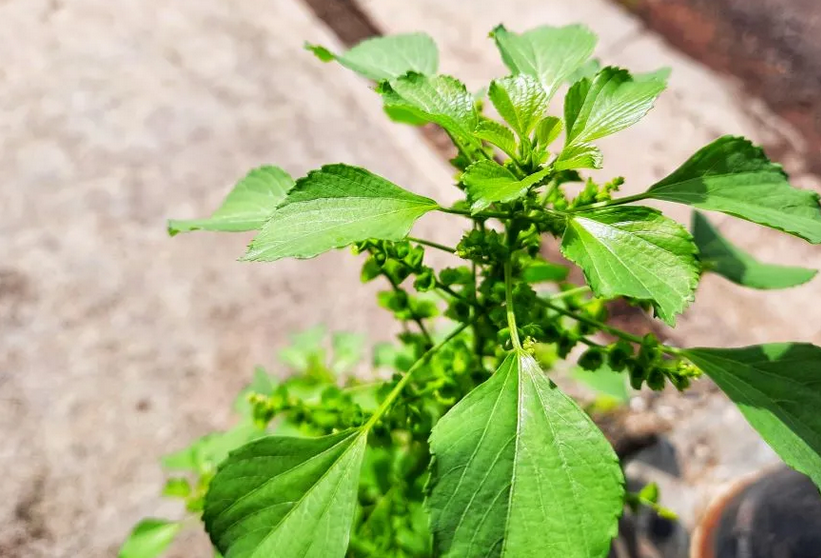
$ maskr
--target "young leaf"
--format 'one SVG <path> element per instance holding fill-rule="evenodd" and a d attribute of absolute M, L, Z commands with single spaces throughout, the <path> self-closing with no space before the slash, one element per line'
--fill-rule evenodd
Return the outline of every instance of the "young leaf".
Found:
<path fill-rule="evenodd" d="M 491 33 L 494 39 L 505 63 L 514 74 L 524 74 L 537 78 L 542 85 L 549 101 L 564 80 L 580 68 L 591 55 L 597 42 L 596 35 L 584 26 L 574 25 L 559 27 L 541 26 L 520 34 L 508 31 L 501 24 Z"/>
<path fill-rule="evenodd" d="M 486 208 L 495 202 L 509 202 L 519 198 L 525 194 L 529 188 L 536 184 L 551 172 L 550 168 L 543 169 L 520 180 L 509 170 L 496 162 L 488 160 L 483 160 L 469 166 L 461 177 L 461 181 L 466 185 L 471 204 L 471 212 L 476 213 Z"/>
<path fill-rule="evenodd" d="M 509 355 L 491 378 L 475 389 L 445 415 L 434 427 L 430 440 L 431 451 L 434 455 L 431 492 L 427 501 L 437 555 L 465 558 L 492 556 L 504 557 L 537 556 L 548 558 L 602 558 L 607 555 L 623 504 L 623 477 L 616 457 L 608 442 L 586 414 L 551 382 L 530 355 L 518 351 Z"/>
<path fill-rule="evenodd" d="M 821 244 L 821 210 L 818 193 L 791 187 L 781 167 L 768 159 L 761 148 L 742 137 L 724 136 L 701 149 L 673 173 L 650 188 L 646 195 L 650 198 L 685 204 L 701 209 L 722 212 L 804 238 L 814 244 Z"/>
<path fill-rule="evenodd" d="M 306 44 L 306 49 L 311 50 L 323 63 L 335 60 L 347 68 L 367 78 L 377 81 L 396 78 L 410 72 L 433 76 L 438 70 L 438 51 L 435 43 L 431 37 L 424 33 L 412 33 L 372 38 L 364 40 L 343 54 L 338 55 L 321 46 Z"/>
<path fill-rule="evenodd" d="M 141 521 L 136 525 L 118 552 L 118 558 L 157 558 L 168 548 L 182 527 L 180 523 L 159 519 L 148 518 Z"/>
<path fill-rule="evenodd" d="M 512 131 L 500 123 L 490 120 L 483 120 L 477 127 L 474 133 L 475 137 L 488 142 L 498 147 L 511 158 L 516 157 L 516 141 Z"/>
<path fill-rule="evenodd" d="M 659 317 L 672 326 L 675 322 L 675 315 L 681 312 L 692 300 L 699 276 L 696 254 L 697 250 L 688 232 L 676 222 L 665 217 L 657 210 L 644 207 L 615 207 L 572 214 L 562 240 L 561 248 L 565 257 L 579 265 L 596 295 L 605 298 L 627 296 L 652 301 Z"/>
<path fill-rule="evenodd" d="M 379 89 L 388 110 L 400 110 L 416 118 L 435 123 L 443 128 L 461 144 L 467 146 L 481 147 L 473 134 L 479 122 L 479 116 L 476 110 L 473 97 L 467 90 L 464 84 L 455 78 L 443 75 L 430 77 L 420 74 L 412 73 L 381 85 Z"/>
<path fill-rule="evenodd" d="M 778 343 L 734 349 L 693 348 L 683 351 L 688 359 L 711 377 L 739 408 L 749 422 L 786 463 L 809 477 L 821 488 L 821 376 L 821 348 L 810 344 L 796 343 Z"/>
<path fill-rule="evenodd" d="M 559 156 L 553 164 L 555 171 L 585 168 L 588 169 L 597 169 L 601 168 L 602 158 L 602 153 L 598 148 L 590 144 L 579 144 L 566 147 L 562 150 Z"/>
<path fill-rule="evenodd" d="M 530 133 L 544 114 L 547 107 L 547 95 L 537 79 L 528 75 L 520 74 L 492 81 L 489 88 L 488 95 L 495 108 L 503 118 L 523 140 L 529 137 Z"/>
<path fill-rule="evenodd" d="M 284 558 L 340 558 L 345 555 L 355 511 L 359 473 L 366 446 L 366 436 L 358 431 L 348 431 L 315 439 L 267 437 L 247 445 L 232 453 L 213 478 L 206 496 L 203 520 L 213 543 L 223 554 L 231 558 L 266 558 L 272 556 Z"/>
<path fill-rule="evenodd" d="M 761 263 L 749 254 L 732 244 L 713 227 L 704 215 L 697 211 L 693 213 L 692 229 L 694 240 L 699 249 L 701 262 L 704 269 L 718 274 L 739 285 L 759 289 L 783 289 L 803 284 L 814 278 L 818 271 L 799 267 Z"/>
<path fill-rule="evenodd" d="M 636 123 L 651 109 L 656 98 L 666 88 L 666 82 L 662 75 L 658 73 L 632 77 L 626 70 L 613 67 L 606 67 L 597 74 L 593 80 L 583 79 L 572 86 L 565 100 L 565 121 L 567 132 L 566 145 L 579 145 L 620 131 Z"/>
<path fill-rule="evenodd" d="M 222 205 L 210 218 L 194 220 L 169 220 L 168 231 L 172 236 L 180 232 L 203 230 L 231 232 L 239 232 L 259 229 L 270 216 L 294 185 L 293 178 L 281 168 L 273 166 L 264 166 L 252 170 L 236 185 L 226 198 Z"/>
<path fill-rule="evenodd" d="M 405 238 L 416 219 L 439 206 L 434 201 L 404 190 L 392 183 L 364 169 L 341 164 L 325 166 L 298 180 L 296 185 L 252 242 L 243 260 L 250 261 L 274 261 L 285 257 L 310 258 L 329 250 L 372 238 L 387 240 L 399 240 Z"/>
<path fill-rule="evenodd" d="M 563 128 L 562 120 L 556 117 L 550 116 L 541 120 L 536 126 L 536 137 L 539 146 L 546 147 L 558 138 Z"/>

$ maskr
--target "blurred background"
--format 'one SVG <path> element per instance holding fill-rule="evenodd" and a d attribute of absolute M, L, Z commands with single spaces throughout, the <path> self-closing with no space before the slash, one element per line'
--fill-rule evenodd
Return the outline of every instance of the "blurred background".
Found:
<path fill-rule="evenodd" d="M 247 169 L 265 163 L 280 165 L 296 177 L 328 161 L 362 165 L 411 190 L 446 200 L 453 195 L 447 150 L 430 130 L 401 127 L 388 121 L 368 83 L 336 65 L 323 65 L 301 47 L 306 40 L 339 50 L 371 35 L 426 30 L 440 45 L 442 71 L 457 76 L 475 91 L 505 72 L 487 32 L 500 22 L 517 31 L 543 24 L 585 23 L 601 36 L 596 57 L 640 72 L 671 66 L 670 87 L 643 122 L 602 143 L 608 176 L 625 176 L 624 193 L 638 192 L 674 169 L 698 148 L 722 134 L 743 134 L 764 145 L 770 157 L 783 163 L 797 186 L 821 191 L 821 4 L 815 0 L 473 0 L 271 0 L 262 3 L 219 0 L 0 0 L 0 470 L 0 557 L 28 558 L 111 557 L 134 523 L 145 515 L 179 514 L 178 504 L 159 499 L 163 475 L 156 458 L 231 422 L 231 402 L 257 364 L 269 365 L 289 333 L 320 323 L 386 341 L 395 330 L 389 315 L 376 306 L 373 287 L 359 284 L 359 261 L 343 250 L 306 262 L 285 261 L 265 265 L 236 262 L 250 237 L 207 234 L 167 237 L 165 219 L 206 216 Z M 778 461 L 725 399 L 706 384 L 687 396 L 639 394 L 629 409 L 650 430 L 664 433 L 676 456 L 674 467 L 636 469 L 661 485 L 663 501 L 690 527 L 727 482 Z M 712 275 L 704 280 L 695 303 L 673 333 L 629 312 L 619 319 L 637 331 L 655 330 L 669 342 L 690 345 L 733 346 L 785 339 L 821 343 L 821 279 L 785 292 L 750 292 Z M 737 220 L 713 216 L 721 231 L 739 246 L 767 261 L 821 268 L 821 250 L 802 241 Z M 438 241 L 456 243 L 459 223 L 425 218 L 419 227 Z M 176 557 L 210 556 L 205 537 L 188 535 L 171 552 Z M 668 213 L 687 223 L 687 209 L 679 205 Z"/>

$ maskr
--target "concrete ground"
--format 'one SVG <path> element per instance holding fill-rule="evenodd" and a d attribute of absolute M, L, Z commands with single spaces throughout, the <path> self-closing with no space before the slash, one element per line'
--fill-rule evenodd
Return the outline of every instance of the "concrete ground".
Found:
<path fill-rule="evenodd" d="M 230 425 L 230 402 L 257 363 L 268 364 L 288 333 L 321 322 L 329 327 L 367 333 L 374 341 L 389 338 L 393 324 L 373 303 L 374 289 L 359 285 L 357 260 L 343 251 L 309 261 L 258 265 L 236 263 L 249 236 L 203 234 L 166 237 L 164 219 L 202 216 L 218 204 L 229 185 L 254 165 L 273 162 L 298 175 L 325 162 L 361 164 L 412 190 L 446 201 L 451 197 L 451 171 L 417 131 L 388 123 L 368 84 L 335 65 L 322 65 L 300 48 L 304 40 L 339 47 L 337 37 L 298 0 L 259 3 L 189 0 L 171 3 L 152 0 L 7 0 L 0 3 L 0 164 L 4 177 L 0 189 L 0 428 L 4 442 L 0 448 L 0 556 L 14 558 L 110 557 L 138 518 L 180 511 L 157 496 L 162 477 L 156 458 L 209 430 Z M 719 134 L 740 133 L 778 149 L 798 185 L 819 189 L 819 181 L 805 170 L 799 135 L 735 83 L 683 57 L 614 5 L 598 0 L 571 3 L 560 0 L 475 1 L 467 11 L 463 2 L 371 0 L 358 2 L 383 32 L 426 29 L 439 41 L 443 70 L 459 76 L 475 89 L 503 71 L 486 32 L 502 20 L 512 29 L 582 21 L 601 33 L 600 58 L 638 70 L 673 67 L 671 86 L 647 120 L 604 143 L 606 169 L 627 178 L 627 192 L 641 190 Z M 821 306 L 805 303 L 821 295 L 821 281 L 783 293 L 751 293 L 709 276 L 672 339 L 681 344 L 735 345 L 773 340 L 821 341 Z M 718 399 L 703 399 L 693 414 L 662 402 L 670 421 L 686 418 L 693 465 L 679 485 L 701 487 L 687 504 L 690 517 L 722 481 L 773 459 L 736 413 Z M 821 268 L 821 252 L 800 241 L 719 217 L 720 228 L 737 243 L 766 259 Z M 418 231 L 441 241 L 456 242 L 461 222 L 426 216 Z M 197 536 L 177 546 L 175 557 L 207 556 L 208 544 Z M 716 416 L 721 416 L 725 437 L 716 436 Z M 686 221 L 686 210 L 672 207 L 671 214 Z"/>

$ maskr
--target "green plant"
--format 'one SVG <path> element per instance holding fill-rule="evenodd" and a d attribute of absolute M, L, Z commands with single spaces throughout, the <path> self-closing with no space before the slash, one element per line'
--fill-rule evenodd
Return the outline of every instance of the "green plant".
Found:
<path fill-rule="evenodd" d="M 336 377 L 350 366 L 325 365 L 316 333 L 302 336 L 288 358 L 301 373 L 277 385 L 262 371 L 238 406 L 244 421 L 232 431 L 204 438 L 165 463 L 195 471 L 196 482 L 174 478 L 165 493 L 183 497 L 194 518 L 201 517 L 215 547 L 228 558 L 370 556 L 493 556 L 602 557 L 607 554 L 624 505 L 655 504 L 657 493 L 625 494 L 622 471 L 613 449 L 586 413 L 545 374 L 583 346 L 578 362 L 587 378 L 600 372 L 618 399 L 624 390 L 611 382 L 613 372 L 624 374 L 634 389 L 685 388 L 705 373 L 723 389 L 785 462 L 821 483 L 821 348 L 796 342 L 731 349 L 672 347 L 650 335 L 639 337 L 607 324 L 609 299 L 621 298 L 649 310 L 670 326 L 692 300 L 702 272 L 713 271 L 750 288 L 783 288 L 809 281 L 816 272 L 760 263 L 725 240 L 697 213 L 693 234 L 655 209 L 634 204 L 651 198 L 724 213 L 821 244 L 821 212 L 816 194 L 791 187 L 784 172 L 747 139 L 723 136 L 697 152 L 676 171 L 640 194 L 613 198 L 623 179 L 600 184 L 578 173 L 601 167 L 602 155 L 594 143 L 641 120 L 666 86 L 667 71 L 638 75 L 588 62 L 597 40 L 584 26 L 541 27 L 518 35 L 500 26 L 491 33 L 511 74 L 491 82 L 486 94 L 502 121 L 484 115 L 486 103 L 453 77 L 437 74 L 438 52 L 428 35 L 413 34 L 367 40 L 342 55 L 309 44 L 320 60 L 335 61 L 375 82 L 388 116 L 402 123 L 439 125 L 453 141 L 462 201 L 450 207 L 408 191 L 364 169 L 341 164 L 327 165 L 294 182 L 284 170 L 268 166 L 250 171 L 210 219 L 169 222 L 169 230 L 259 231 L 244 256 L 245 261 L 274 261 L 286 257 L 309 258 L 346 245 L 364 257 L 362 280 L 386 279 L 388 287 L 377 301 L 403 325 L 398 347 L 378 347 L 375 363 L 392 368 L 390 380 L 363 385 Z M 466 232 L 454 248 L 407 236 L 416 219 L 433 210 L 464 220 Z M 178 524 L 155 521 L 135 534 L 154 533 L 153 546 L 122 550 L 122 558 L 155 556 L 176 532 Z M 560 238 L 563 256 L 583 269 L 587 285 L 568 283 L 566 266 L 544 260 L 540 249 L 544 235 Z M 463 259 L 463 265 L 437 270 L 424 263 L 427 249 L 442 250 Z M 563 119 L 547 114 L 549 100 L 568 82 Z"/>

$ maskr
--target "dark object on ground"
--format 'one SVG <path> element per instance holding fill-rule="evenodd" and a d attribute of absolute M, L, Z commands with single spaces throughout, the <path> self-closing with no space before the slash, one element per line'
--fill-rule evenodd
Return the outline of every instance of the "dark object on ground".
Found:
<path fill-rule="evenodd" d="M 821 494 L 809 478 L 791 469 L 780 468 L 751 482 L 741 484 L 737 489 L 711 507 L 701 524 L 693 546 L 695 558 L 821 558 Z"/>

